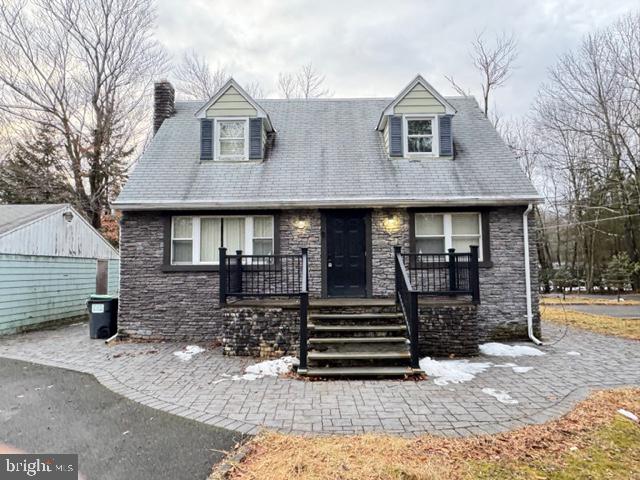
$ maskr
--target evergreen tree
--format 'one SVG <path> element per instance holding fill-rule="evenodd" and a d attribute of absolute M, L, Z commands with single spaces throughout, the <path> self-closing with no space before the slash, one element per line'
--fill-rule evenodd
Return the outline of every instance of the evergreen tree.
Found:
<path fill-rule="evenodd" d="M 620 293 L 624 290 L 625 286 L 631 282 L 632 275 L 635 273 L 636 266 L 630 259 L 626 252 L 622 252 L 613 256 L 609 262 L 606 270 L 604 274 L 604 283 L 610 287 L 616 289 L 618 301 L 620 300 Z"/>
<path fill-rule="evenodd" d="M 41 129 L 36 134 L 33 140 L 19 143 L 7 159 L 0 164 L 0 202 L 14 204 L 37 203 L 73 203 L 74 197 L 70 184 L 60 164 L 61 153 L 52 132 L 47 129 Z"/>

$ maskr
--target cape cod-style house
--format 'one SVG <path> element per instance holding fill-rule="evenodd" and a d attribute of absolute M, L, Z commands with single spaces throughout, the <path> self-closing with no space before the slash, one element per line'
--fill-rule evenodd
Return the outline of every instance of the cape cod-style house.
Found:
<path fill-rule="evenodd" d="M 121 255 L 120 334 L 138 338 L 221 341 L 225 354 L 263 356 L 292 353 L 300 356 L 300 373 L 315 375 L 402 375 L 419 371 L 418 360 L 423 355 L 474 355 L 480 342 L 495 339 L 526 338 L 540 333 L 537 299 L 537 263 L 531 205 L 541 198 L 473 98 L 444 97 L 419 75 L 394 98 L 302 99 L 253 99 L 232 79 L 209 100 L 174 102 L 174 88 L 165 80 L 155 85 L 154 137 L 114 206 L 121 210 Z"/>

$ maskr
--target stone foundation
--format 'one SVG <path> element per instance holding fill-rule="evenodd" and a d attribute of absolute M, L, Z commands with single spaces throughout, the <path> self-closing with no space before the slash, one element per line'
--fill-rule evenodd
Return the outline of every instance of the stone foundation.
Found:
<path fill-rule="evenodd" d="M 223 333 L 222 338 L 223 352 L 228 355 L 266 357 L 270 357 L 286 355 L 297 355 L 299 346 L 299 309 L 269 308 L 222 308 L 222 317 Z"/>
<path fill-rule="evenodd" d="M 477 306 L 468 303 L 447 305 L 442 304 L 426 305 L 420 305 L 420 330 L 419 334 L 420 344 L 420 356 L 443 357 L 451 355 L 462 356 L 471 356 L 479 354 L 478 315 Z"/>

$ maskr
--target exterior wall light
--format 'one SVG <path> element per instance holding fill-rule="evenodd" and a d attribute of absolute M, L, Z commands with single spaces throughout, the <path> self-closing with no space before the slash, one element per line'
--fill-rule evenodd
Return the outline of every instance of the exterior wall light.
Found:
<path fill-rule="evenodd" d="M 307 226 L 307 221 L 304 219 L 303 219 L 299 218 L 301 219 L 296 219 L 293 223 L 294 227 L 301 230 L 306 228 Z"/>
<path fill-rule="evenodd" d="M 64 220 L 69 223 L 73 220 L 73 213 L 69 211 L 67 211 L 62 214 Z"/>
<path fill-rule="evenodd" d="M 400 226 L 400 220 L 398 216 L 397 215 L 393 215 L 385 218 L 384 217 L 383 223 L 384 229 L 389 233 L 395 232 L 399 230 Z"/>

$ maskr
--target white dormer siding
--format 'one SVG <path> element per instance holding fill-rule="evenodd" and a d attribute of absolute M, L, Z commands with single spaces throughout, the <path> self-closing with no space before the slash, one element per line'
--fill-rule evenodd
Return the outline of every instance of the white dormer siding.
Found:
<path fill-rule="evenodd" d="M 200 160 L 204 162 L 213 161 L 229 162 L 262 161 L 264 157 L 267 133 L 274 131 L 267 112 L 253 99 L 242 88 L 235 80 L 231 79 L 194 114 L 200 121 Z"/>
<path fill-rule="evenodd" d="M 223 95 L 220 96 L 207 110 L 206 115 L 208 118 L 221 117 L 256 117 L 258 112 L 233 86 L 230 86 Z"/>
<path fill-rule="evenodd" d="M 398 158 L 425 159 L 442 157 L 449 158 L 453 157 L 452 138 L 452 117 L 456 112 L 452 105 L 441 95 L 419 74 L 415 79 L 406 86 L 391 102 L 381 114 L 377 129 L 382 132 L 384 147 L 390 157 Z"/>
<path fill-rule="evenodd" d="M 418 83 L 398 102 L 394 109 L 394 114 L 444 114 L 446 110 L 445 106 L 430 93 L 425 87 Z"/>

